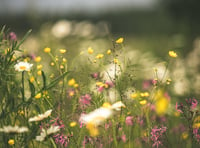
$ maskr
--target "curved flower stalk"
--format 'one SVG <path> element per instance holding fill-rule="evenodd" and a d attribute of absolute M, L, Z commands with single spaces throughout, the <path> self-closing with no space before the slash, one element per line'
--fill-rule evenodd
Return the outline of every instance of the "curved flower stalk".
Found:
<path fill-rule="evenodd" d="M 52 109 L 51 109 L 47 111 L 43 114 L 39 114 L 38 116 L 35 116 L 31 118 L 29 118 L 29 122 L 41 121 L 42 120 L 50 116 L 52 111 Z"/>

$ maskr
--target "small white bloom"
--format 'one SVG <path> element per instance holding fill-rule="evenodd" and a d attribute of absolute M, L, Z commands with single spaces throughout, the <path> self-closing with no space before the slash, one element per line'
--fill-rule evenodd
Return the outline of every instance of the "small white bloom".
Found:
<path fill-rule="evenodd" d="M 98 125 L 99 125 L 107 119 L 111 117 L 113 114 L 113 112 L 111 108 L 110 108 L 101 107 L 87 114 L 85 114 L 81 115 L 80 120 L 81 122 L 85 124 L 92 123 L 97 126 Z"/>
<path fill-rule="evenodd" d="M 36 141 L 41 141 L 39 142 L 44 141 L 44 139 L 45 139 L 47 135 L 45 130 L 43 128 L 39 136 L 36 136 Z"/>
<path fill-rule="evenodd" d="M 36 136 L 36 141 L 40 141 L 40 142 L 45 140 L 45 138 L 49 135 L 56 133 L 59 131 L 60 131 L 60 130 L 59 126 L 52 126 L 46 130 L 42 128 L 42 130 L 39 136 Z"/>
<path fill-rule="evenodd" d="M 127 107 L 120 101 L 119 101 L 115 103 L 111 106 L 111 108 L 116 110 L 119 111 L 121 110 L 121 107 L 125 107 L 123 108 Z"/>
<path fill-rule="evenodd" d="M 47 111 L 43 114 L 39 114 L 38 116 L 33 117 L 29 119 L 29 122 L 40 121 L 50 116 L 52 111 L 53 110 L 49 110 Z"/>
<path fill-rule="evenodd" d="M 14 66 L 15 70 L 20 72 L 23 71 L 30 71 L 30 70 L 33 65 L 34 64 L 31 64 L 27 62 L 20 62 L 18 63 Z"/>
<path fill-rule="evenodd" d="M 60 129 L 59 126 L 51 126 L 47 131 L 47 135 L 49 135 L 57 132 L 61 130 Z"/>
<path fill-rule="evenodd" d="M 2 128 L 0 128 L 0 132 L 11 133 L 21 133 L 28 132 L 28 128 L 26 127 L 12 126 L 8 125 L 10 126 L 5 126 Z"/>
<path fill-rule="evenodd" d="M 120 101 L 117 102 L 113 104 L 113 105 L 109 107 L 110 106 L 105 107 L 101 107 L 87 114 L 82 114 L 80 118 L 80 121 L 85 124 L 92 123 L 96 126 L 100 125 L 102 123 L 106 120 L 110 118 L 114 113 L 114 110 L 118 110 L 117 111 L 121 110 L 121 107 L 125 107 L 125 105 Z"/>

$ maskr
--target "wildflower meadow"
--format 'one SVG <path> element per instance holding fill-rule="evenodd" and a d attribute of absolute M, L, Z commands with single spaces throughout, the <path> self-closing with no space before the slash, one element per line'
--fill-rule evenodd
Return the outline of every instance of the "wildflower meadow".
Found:
<path fill-rule="evenodd" d="M 200 40 L 196 41 L 193 50 L 184 57 L 180 51 L 171 48 L 164 52 L 164 56 L 161 58 L 150 52 L 138 50 L 126 43 L 127 38 L 122 36 L 108 36 L 104 31 L 99 31 L 100 36 L 96 37 L 86 37 L 92 32 L 81 32 L 77 29 L 71 34 L 66 30 L 58 29 L 63 22 L 60 22 L 51 26 L 45 25 L 36 33 L 30 30 L 19 39 L 16 33 L 6 27 L 2 27 L 0 33 L 0 148 L 6 148 L 10 147 L 17 148 L 141 148 L 145 147 L 166 148 L 185 148 L 200 147 L 200 111 L 199 113 L 200 77 L 199 68 L 200 62 L 198 59 L 200 52 Z"/>

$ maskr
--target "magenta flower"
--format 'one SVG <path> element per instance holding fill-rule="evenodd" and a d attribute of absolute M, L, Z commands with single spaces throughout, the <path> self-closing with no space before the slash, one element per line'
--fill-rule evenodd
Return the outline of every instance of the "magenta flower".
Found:
<path fill-rule="evenodd" d="M 158 128 L 156 127 L 152 129 L 151 134 L 151 139 L 153 143 L 152 147 L 156 147 L 157 148 L 161 145 L 164 145 L 162 143 L 163 133 L 165 133 L 167 128 L 165 127 Z"/>
<path fill-rule="evenodd" d="M 91 101 L 91 96 L 88 94 L 84 94 L 86 95 L 81 96 L 79 100 L 79 103 L 82 105 L 80 106 L 86 107 L 84 106 L 90 105 Z"/>
<path fill-rule="evenodd" d="M 98 92 L 101 92 L 105 89 L 103 88 L 105 87 L 102 86 L 98 87 L 97 91 L 98 89 Z"/>
<path fill-rule="evenodd" d="M 183 110 L 183 106 L 182 102 L 179 106 L 177 102 L 176 101 L 176 109 L 178 112 L 183 113 L 182 108 Z"/>
<path fill-rule="evenodd" d="M 106 84 L 110 87 L 108 88 L 112 88 L 114 85 L 115 84 L 111 81 L 106 81 L 105 84 Z"/>
<path fill-rule="evenodd" d="M 91 74 L 91 77 L 95 79 L 98 79 L 100 74 L 98 72 L 94 72 L 96 73 Z"/>
<path fill-rule="evenodd" d="M 126 119 L 125 123 L 126 121 L 126 125 L 132 126 L 133 124 L 133 116 L 127 116 Z"/>

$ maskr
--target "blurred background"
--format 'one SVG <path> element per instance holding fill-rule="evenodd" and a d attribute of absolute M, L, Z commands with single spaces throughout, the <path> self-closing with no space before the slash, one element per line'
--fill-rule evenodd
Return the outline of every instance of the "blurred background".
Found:
<path fill-rule="evenodd" d="M 126 39 L 125 43 L 133 46 L 138 49 L 150 51 L 161 51 L 154 53 L 161 57 L 164 53 L 162 51 L 174 49 L 181 52 L 183 56 L 186 56 L 189 51 L 193 48 L 194 41 L 200 36 L 200 1 L 198 0 L 122 0 L 56 0 L 0 0 L 0 26 L 5 25 L 13 31 L 16 32 L 19 37 L 23 35 L 27 30 L 31 29 L 33 30 L 32 34 L 36 34 L 44 28 L 49 29 L 47 24 L 58 25 L 60 20 L 66 25 L 68 26 L 68 30 L 64 32 L 66 36 L 74 35 L 77 33 L 85 35 L 91 34 L 96 37 L 110 35 L 114 39 L 122 36 Z M 93 26 L 93 31 L 87 32 L 77 32 L 77 30 L 90 30 Z M 57 31 L 54 27 L 51 32 Z"/>

